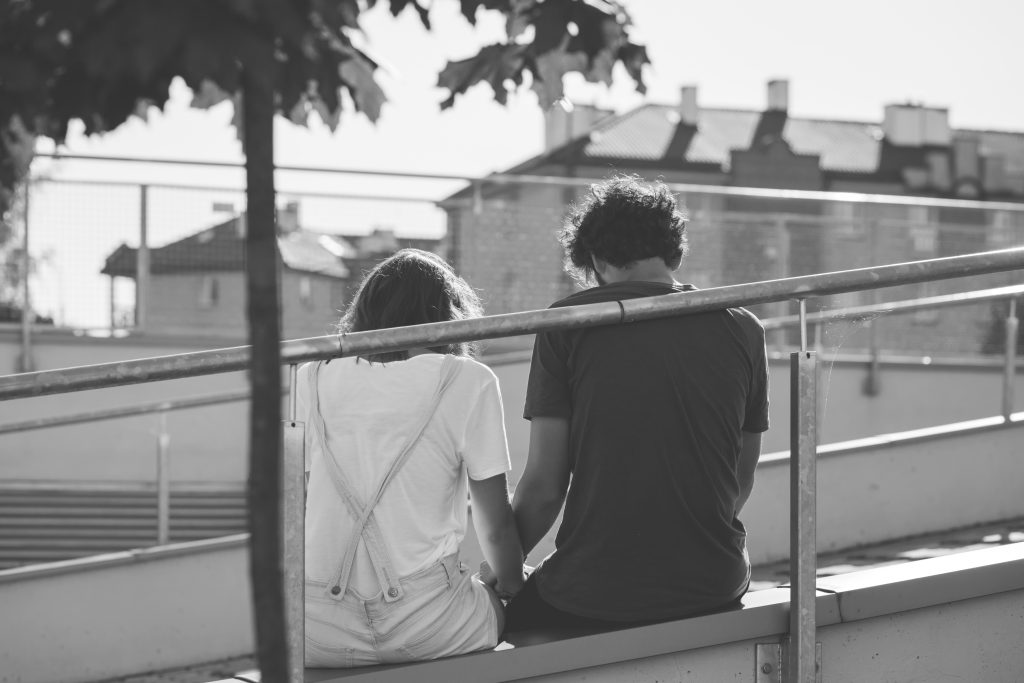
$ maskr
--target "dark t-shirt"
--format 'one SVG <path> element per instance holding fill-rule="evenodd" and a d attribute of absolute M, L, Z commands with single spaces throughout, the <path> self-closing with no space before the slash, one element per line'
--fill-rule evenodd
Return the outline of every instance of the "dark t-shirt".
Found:
<path fill-rule="evenodd" d="M 554 552 L 537 571 L 537 587 L 544 600 L 564 611 L 593 618 L 628 621 L 679 617 L 724 605 L 742 594 L 750 578 L 744 528 L 733 512 L 739 493 L 737 470 L 742 431 L 761 432 L 768 428 L 767 367 L 763 327 L 753 314 L 739 308 L 617 325 L 542 333 L 536 337 L 524 417 L 569 417 L 572 478 Z M 625 282 L 596 287 L 570 296 L 552 305 L 558 307 L 692 291 L 694 287 L 645 282 Z"/>

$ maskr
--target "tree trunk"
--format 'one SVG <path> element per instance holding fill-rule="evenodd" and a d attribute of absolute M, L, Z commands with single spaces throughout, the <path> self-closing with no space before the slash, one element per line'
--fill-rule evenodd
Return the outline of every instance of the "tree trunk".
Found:
<path fill-rule="evenodd" d="M 250 543 L 250 564 L 258 662 L 264 682 L 283 683 L 288 677 L 280 520 L 281 500 L 279 484 L 281 479 L 281 407 L 279 259 L 276 235 L 273 138 L 274 96 L 271 83 L 272 55 L 262 64 L 247 64 L 244 73 L 244 141 L 246 153 L 247 202 L 246 268 L 249 341 L 252 346 L 250 373 L 251 389 L 248 500 Z"/>

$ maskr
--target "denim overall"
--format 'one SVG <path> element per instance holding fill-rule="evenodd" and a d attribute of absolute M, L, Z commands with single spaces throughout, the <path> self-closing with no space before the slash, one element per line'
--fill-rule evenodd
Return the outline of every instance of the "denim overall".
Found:
<path fill-rule="evenodd" d="M 328 446 L 318 393 L 318 377 L 323 362 L 314 363 L 310 372 L 310 424 L 321 449 L 326 467 L 339 496 L 356 522 L 340 565 L 331 579 L 325 583 L 306 578 L 305 650 L 307 667 L 347 667 L 428 659 L 493 647 L 497 641 L 497 618 L 487 589 L 470 577 L 456 552 L 411 575 L 398 577 L 373 511 L 387 487 L 401 469 L 435 413 L 443 395 L 454 380 L 461 365 L 447 354 L 442 361 L 439 383 L 431 404 L 381 481 L 372 500 L 364 505 L 358 499 Z M 361 537 L 382 590 L 373 596 L 361 596 L 349 584 L 358 544 Z"/>

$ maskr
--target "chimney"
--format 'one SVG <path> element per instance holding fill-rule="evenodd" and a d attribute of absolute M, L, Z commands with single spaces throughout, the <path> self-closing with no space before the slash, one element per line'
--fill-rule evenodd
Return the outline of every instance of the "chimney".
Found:
<path fill-rule="evenodd" d="M 680 100 L 678 110 L 681 124 L 693 126 L 697 126 L 699 117 L 699 107 L 697 97 L 698 92 L 696 86 L 683 86 L 680 91 Z"/>
<path fill-rule="evenodd" d="M 289 201 L 282 207 L 277 210 L 277 220 L 278 234 L 282 235 L 292 233 L 299 229 L 299 201 Z"/>
<path fill-rule="evenodd" d="M 575 105 L 564 100 L 564 105 L 557 105 L 552 107 L 545 112 L 545 151 L 549 151 L 570 141 L 582 137 L 588 133 L 600 122 L 614 112 L 607 110 L 601 109 L 592 105 Z"/>
<path fill-rule="evenodd" d="M 767 82 L 767 111 L 774 111 L 788 112 L 789 96 L 789 81 L 786 79 L 774 79 Z"/>
<path fill-rule="evenodd" d="M 953 140 L 948 118 L 948 108 L 927 107 L 919 104 L 908 103 L 887 105 L 884 110 L 883 130 L 885 137 L 891 144 L 899 146 L 949 146 Z"/>

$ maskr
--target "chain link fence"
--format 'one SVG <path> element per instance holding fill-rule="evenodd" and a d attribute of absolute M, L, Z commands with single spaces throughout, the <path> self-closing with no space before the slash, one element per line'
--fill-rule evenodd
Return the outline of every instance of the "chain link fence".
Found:
<path fill-rule="evenodd" d="M 6 233 L 0 306 L 10 314 L 0 324 L 17 325 L 27 283 L 31 310 L 39 326 L 87 330 L 102 334 L 194 335 L 237 338 L 244 335 L 244 191 L 238 186 L 158 182 L 40 178 L 29 186 L 26 206 Z M 461 180 L 451 177 L 319 172 L 279 172 L 279 215 L 285 336 L 328 334 L 365 272 L 379 259 L 403 246 L 426 248 L 446 256 L 481 294 L 489 314 L 545 307 L 577 286 L 563 272 L 557 233 L 567 205 L 581 195 L 584 180 L 499 177 Z M 744 193 L 742 187 L 705 191 L 680 186 L 680 201 L 688 207 L 690 250 L 679 279 L 708 287 L 977 252 L 1024 244 L 1024 206 L 903 198 L 802 198 L 786 191 Z M 884 349 L 902 353 L 955 354 L 994 353 L 1002 348 L 998 330 L 1001 304 L 980 304 L 943 310 L 927 310 L 875 322 L 863 319 L 831 323 L 820 331 L 822 344 L 847 350 Z M 811 311 L 922 297 L 1017 283 L 1020 275 L 1008 274 L 899 287 L 881 291 L 829 297 L 809 302 Z M 758 316 L 772 317 L 796 312 L 791 303 L 756 306 Z M 793 345 L 795 332 L 780 329 L 769 337 L 774 345 Z M 29 277 L 24 277 L 23 230 L 29 230 Z"/>

